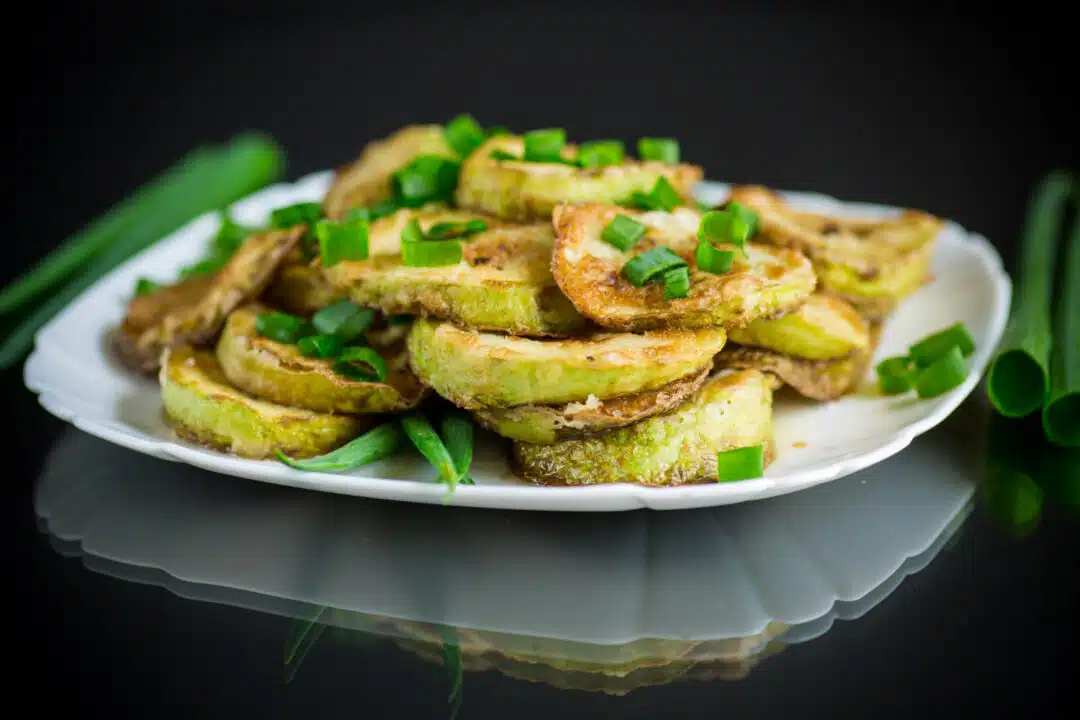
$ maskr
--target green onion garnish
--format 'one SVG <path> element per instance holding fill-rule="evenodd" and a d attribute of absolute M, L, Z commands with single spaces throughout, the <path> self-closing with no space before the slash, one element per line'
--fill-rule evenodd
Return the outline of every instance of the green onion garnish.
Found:
<path fill-rule="evenodd" d="M 488 229 L 488 225 L 484 220 L 474 219 L 464 222 L 445 222 L 437 223 L 430 227 L 424 236 L 431 240 L 442 240 L 456 238 L 461 238 L 482 232 Z"/>
<path fill-rule="evenodd" d="M 511 135 L 512 133 L 507 127 L 500 125 L 496 125 L 488 129 L 487 133 L 489 137 L 504 136 Z"/>
<path fill-rule="evenodd" d="M 414 412 L 401 417 L 401 424 L 406 434 L 415 446 L 434 467 L 438 470 L 441 480 L 449 485 L 452 490 L 460 479 L 455 463 L 444 443 L 425 417 L 420 412 Z"/>
<path fill-rule="evenodd" d="M 235 222 L 227 213 L 222 212 L 220 226 L 212 242 L 212 251 L 215 255 L 223 257 L 231 257 L 249 236 L 260 229 L 255 227 L 245 226 Z"/>
<path fill-rule="evenodd" d="M 582 143 L 577 153 L 577 164 L 584 168 L 598 167 L 609 165 L 618 165 L 622 163 L 624 158 L 624 147 L 622 142 L 617 140 L 601 140 Z"/>
<path fill-rule="evenodd" d="M 317 202 L 303 202 L 275 209 L 271 213 L 271 223 L 274 228 L 281 229 L 289 228 L 302 223 L 312 224 L 323 217 L 323 211 L 322 204 Z"/>
<path fill-rule="evenodd" d="M 963 323 L 959 323 L 924 338 L 909 348 L 909 356 L 917 367 L 926 367 L 945 354 L 954 346 L 960 349 L 962 356 L 967 357 L 974 353 L 975 347 L 974 341 Z"/>
<path fill-rule="evenodd" d="M 312 324 L 319 333 L 338 336 L 346 343 L 350 343 L 363 336 L 374 322 L 376 315 L 374 310 L 359 307 L 347 299 L 341 299 L 319 310 L 312 318 Z"/>
<path fill-rule="evenodd" d="M 648 161 L 655 161 L 673 164 L 680 161 L 680 149 L 679 144 L 675 139 L 661 138 L 641 138 L 638 142 L 638 152 L 640 159 Z"/>
<path fill-rule="evenodd" d="M 731 214 L 724 210 L 711 210 L 704 213 L 701 217 L 698 230 L 698 238 L 702 240 L 726 243 L 730 241 Z"/>
<path fill-rule="evenodd" d="M 406 207 L 418 207 L 431 202 L 447 202 L 452 198 L 460 166 L 458 162 L 434 155 L 423 155 L 415 158 L 391 176 L 391 183 L 397 204 Z"/>
<path fill-rule="evenodd" d="M 732 201 L 728 203 L 725 209 L 729 216 L 728 229 L 729 242 L 733 243 L 742 248 L 750 237 L 756 232 L 760 219 L 756 212 L 736 202 Z"/>
<path fill-rule="evenodd" d="M 690 285 L 689 269 L 685 266 L 681 266 L 665 272 L 664 277 L 664 286 L 665 290 L 664 299 L 669 300 L 688 297 Z"/>
<path fill-rule="evenodd" d="M 333 368 L 335 372 L 350 379 L 365 382 L 384 382 L 388 374 L 388 367 L 385 360 L 373 349 L 369 347 L 354 347 L 344 348 L 339 354 Z"/>
<path fill-rule="evenodd" d="M 698 270 L 715 274 L 722 274 L 729 271 L 734 261 L 735 251 L 719 249 L 706 240 L 700 240 L 695 251 L 695 263 Z"/>
<path fill-rule="evenodd" d="M 884 359 L 875 367 L 881 392 L 888 395 L 898 394 L 906 392 L 913 388 L 917 371 L 909 357 L 905 356 L 897 356 Z"/>
<path fill-rule="evenodd" d="M 1075 219 L 1065 258 L 1066 264 L 1062 278 L 1062 289 L 1054 310 L 1055 334 L 1050 360 L 1050 388 L 1049 397 L 1043 412 L 1043 425 L 1046 436 L 1053 443 L 1067 447 L 1080 447 L 1080 212 Z"/>
<path fill-rule="evenodd" d="M 471 115 L 460 114 L 444 127 L 444 135 L 448 145 L 456 152 L 463 157 L 467 156 L 486 140 L 486 134 L 483 129 Z"/>
<path fill-rule="evenodd" d="M 562 162 L 561 152 L 566 144 L 566 130 L 558 128 L 535 130 L 524 135 L 524 160 L 528 162 Z"/>
<path fill-rule="evenodd" d="M 622 273 L 631 284 L 640 287 L 660 277 L 669 270 L 686 265 L 685 260 L 668 248 L 663 246 L 653 248 L 630 259 L 622 268 Z"/>
<path fill-rule="evenodd" d="M 940 395 L 962 384 L 967 377 L 968 372 L 961 349 L 954 344 L 947 352 L 936 359 L 927 367 L 919 372 L 915 380 L 915 388 L 919 397 L 928 398 Z"/>
<path fill-rule="evenodd" d="M 431 240 L 419 242 L 402 242 L 401 253 L 402 265 L 412 267 L 433 267 L 454 265 L 460 263 L 463 257 L 462 244 L 457 240 Z"/>
<path fill-rule="evenodd" d="M 300 337 L 304 334 L 306 322 L 302 318 L 276 311 L 272 311 L 258 314 L 255 321 L 256 332 L 261 336 L 283 344 L 295 344 Z"/>
<path fill-rule="evenodd" d="M 145 278 L 139 278 L 136 283 L 135 290 L 135 296 L 141 296 L 151 294 L 161 289 L 161 285 L 155 281 Z"/>
<path fill-rule="evenodd" d="M 369 251 L 369 226 L 366 220 L 356 218 L 339 223 L 325 220 L 318 221 L 315 226 L 315 233 L 318 240 L 321 260 L 324 267 L 330 267 L 343 260 L 367 260 Z"/>
<path fill-rule="evenodd" d="M 639 207 L 646 210 L 657 210 L 669 212 L 682 203 L 682 199 L 678 192 L 665 177 L 659 177 L 649 193 L 633 192 L 633 202 Z"/>
<path fill-rule="evenodd" d="M 618 214 L 603 228 L 602 239 L 606 242 L 622 251 L 630 250 L 647 233 L 647 227 L 627 216 Z"/>
<path fill-rule="evenodd" d="M 490 153 L 489 158 L 496 161 L 520 161 L 521 158 L 501 149 L 496 149 Z"/>
<path fill-rule="evenodd" d="M 408 221 L 402 231 L 401 238 L 403 244 L 418 243 L 425 240 L 425 235 L 417 219 L 413 218 Z"/>
<path fill-rule="evenodd" d="M 467 414 L 455 411 L 451 411 L 443 416 L 441 420 L 441 433 L 442 439 L 453 461 L 461 483 L 471 485 L 475 484 L 468 474 L 473 454 L 473 421 Z"/>
<path fill-rule="evenodd" d="M 337 357 L 342 350 L 344 344 L 343 339 L 335 335 L 320 334 L 299 338 L 297 345 L 299 352 L 306 357 L 325 359 Z"/>
<path fill-rule="evenodd" d="M 213 275 L 222 269 L 227 262 L 227 258 L 223 258 L 212 256 L 181 268 L 178 272 L 178 278 L 182 280 L 194 277 Z"/>
<path fill-rule="evenodd" d="M 718 482 L 738 481 L 762 477 L 764 470 L 765 446 L 762 444 L 725 451 L 718 451 L 717 456 L 717 476 Z"/>
<path fill-rule="evenodd" d="M 293 460 L 280 451 L 277 452 L 277 458 L 285 464 L 298 470 L 322 472 L 343 472 L 384 459 L 396 453 L 402 445 L 404 437 L 397 423 L 387 422 L 373 429 L 331 452 L 318 457 Z"/>
<path fill-rule="evenodd" d="M 1059 234 L 1063 225 L 1067 202 L 1073 183 L 1068 172 L 1058 171 L 1045 176 L 1030 197 L 1020 249 L 1019 268 L 1014 277 L 1014 291 L 1009 319 L 999 350 L 988 371 L 987 392 L 990 400 L 999 413 L 1007 417 L 1023 417 L 1042 407 L 1047 395 L 1047 370 L 1051 343 L 1051 292 Z"/>

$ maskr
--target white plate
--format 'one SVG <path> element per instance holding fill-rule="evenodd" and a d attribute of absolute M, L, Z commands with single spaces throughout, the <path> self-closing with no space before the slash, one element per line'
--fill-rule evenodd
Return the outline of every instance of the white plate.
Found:
<path fill-rule="evenodd" d="M 713 640 L 754 637 L 777 623 L 787 627 L 784 642 L 808 641 L 826 631 L 836 619 L 858 618 L 895 589 L 904 577 L 928 564 L 968 514 L 984 445 L 987 403 L 967 403 L 939 432 L 918 439 L 906 453 L 840 480 L 802 493 L 737 506 L 699 509 L 676 514 L 640 512 L 601 516 L 536 514 L 414 506 L 262 486 L 130 453 L 74 430 L 64 434 L 50 454 L 35 489 L 35 510 L 63 552 L 81 555 L 89 568 L 133 581 L 162 585 L 180 596 L 295 617 L 309 617 L 313 608 L 332 607 L 328 622 L 356 627 L 360 616 L 414 622 L 593 645 L 621 646 L 644 639 Z M 393 634 L 395 623 L 383 622 L 383 631 Z"/>
<path fill-rule="evenodd" d="M 965 322 L 977 344 L 968 381 L 947 394 L 928 400 L 850 396 L 830 404 L 779 400 L 774 411 L 778 456 L 762 478 L 741 482 L 652 489 L 628 484 L 572 488 L 537 487 L 515 480 L 505 460 L 505 443 L 487 433 L 478 434 L 472 475 L 477 485 L 459 487 L 448 500 L 431 467 L 414 451 L 341 475 L 295 471 L 275 461 L 253 461 L 232 457 L 177 440 L 162 422 L 157 384 L 123 370 L 103 345 L 107 331 L 122 319 L 124 308 L 138 277 L 169 279 L 177 268 L 198 258 L 217 227 L 216 215 L 199 218 L 114 271 L 84 293 L 40 331 L 24 370 L 25 382 L 48 411 L 91 434 L 138 451 L 229 475 L 328 492 L 416 502 L 513 509 L 577 511 L 617 511 L 641 508 L 678 509 L 737 503 L 790 493 L 851 474 L 899 452 L 915 438 L 943 421 L 976 386 L 1003 331 L 1010 299 L 1010 282 L 993 247 L 986 239 L 949 222 L 940 235 L 933 265 L 935 280 L 904 303 L 886 325 L 877 357 L 899 354 L 922 336 L 956 322 Z M 331 176 L 322 172 L 291 184 L 274 185 L 238 203 L 232 211 L 241 222 L 263 223 L 273 207 L 322 198 Z M 848 214 L 885 215 L 896 208 L 842 202 L 818 194 L 786 193 L 790 202 L 809 210 Z M 698 195 L 708 203 L 725 198 L 727 185 L 704 183 Z"/>

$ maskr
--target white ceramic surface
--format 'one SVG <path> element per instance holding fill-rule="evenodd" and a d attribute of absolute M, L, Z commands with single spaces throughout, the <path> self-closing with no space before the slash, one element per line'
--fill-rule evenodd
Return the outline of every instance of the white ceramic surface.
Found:
<path fill-rule="evenodd" d="M 931 559 L 969 510 L 983 448 L 984 403 L 967 403 L 937 432 L 918 439 L 907 452 L 831 484 L 759 502 L 674 513 L 551 514 L 417 506 L 265 486 L 135 454 L 74 430 L 63 435 L 47 461 L 34 495 L 37 514 L 64 551 L 80 556 L 93 569 L 132 580 L 161 585 L 182 596 L 295 617 L 310 617 L 313 608 L 329 607 L 343 612 L 324 614 L 325 619 L 364 615 L 598 645 L 620 645 L 644 639 L 714 640 L 755 636 L 775 621 L 791 627 L 784 641 L 795 642 L 820 635 L 836 620 L 860 616 Z"/>
<path fill-rule="evenodd" d="M 449 505 L 536 510 L 613 511 L 643 508 L 676 509 L 725 505 L 790 493 L 845 476 L 894 455 L 947 417 L 976 386 L 1005 325 L 1011 285 L 990 242 L 950 222 L 941 233 L 933 265 L 936 280 L 905 302 L 886 325 L 877 357 L 901 353 L 921 336 L 955 322 L 965 322 L 977 343 L 968 380 L 954 391 L 930 400 L 852 396 L 827 405 L 786 399 L 777 402 L 775 412 L 777 458 L 762 478 L 748 481 L 669 488 L 646 488 L 627 484 L 572 488 L 535 487 L 513 478 L 505 460 L 505 443 L 491 434 L 479 434 L 472 474 L 477 485 L 459 487 L 448 501 Z M 246 461 L 176 440 L 162 422 L 157 384 L 126 372 L 104 349 L 105 332 L 119 322 L 137 277 L 168 279 L 180 266 L 199 257 L 218 221 L 210 214 L 195 221 L 103 278 L 42 329 L 24 369 L 25 382 L 49 412 L 96 436 L 140 452 L 229 475 L 335 493 L 435 504 L 446 502 L 444 487 L 434 481 L 434 472 L 415 451 L 344 474 L 304 473 L 272 461 Z M 273 207 L 322 197 L 330 177 L 326 172 L 291 183 L 272 186 L 238 203 L 232 211 L 241 222 L 262 223 Z M 817 194 L 787 193 L 788 200 L 807 209 L 848 214 L 889 214 L 896 209 L 842 202 Z M 707 203 L 722 200 L 728 190 L 725 185 L 704 183 L 698 193 Z"/>

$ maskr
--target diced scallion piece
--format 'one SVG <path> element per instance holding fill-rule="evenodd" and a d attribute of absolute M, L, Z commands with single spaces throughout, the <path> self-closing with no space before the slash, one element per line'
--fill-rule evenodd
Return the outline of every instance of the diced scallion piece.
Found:
<path fill-rule="evenodd" d="M 665 177 L 660 177 L 648 193 L 637 192 L 633 193 L 633 201 L 640 209 L 665 211 L 669 212 L 682 203 L 682 199 L 678 192 Z"/>
<path fill-rule="evenodd" d="M 532 131 L 524 135 L 524 160 L 528 162 L 562 162 L 561 152 L 566 144 L 566 130 L 559 128 L 552 128 Z"/>
<path fill-rule="evenodd" d="M 600 140 L 582 143 L 578 150 L 577 161 L 578 165 L 585 168 L 599 167 L 607 165 L 618 165 L 622 163 L 624 158 L 624 147 L 622 142 L 617 140 Z"/>
<path fill-rule="evenodd" d="M 275 209 L 271 213 L 271 223 L 274 228 L 281 229 L 292 227 L 301 223 L 312 224 L 323 217 L 323 209 L 321 203 L 315 202 L 303 202 Z"/>
<path fill-rule="evenodd" d="M 423 242 L 425 239 L 425 235 L 417 219 L 413 218 L 407 222 L 402 231 L 401 239 L 403 244 Z"/>
<path fill-rule="evenodd" d="M 924 338 L 909 348 L 909 356 L 919 368 L 928 366 L 955 346 L 960 349 L 962 356 L 967 357 L 971 355 L 975 349 L 974 341 L 963 323 L 959 323 Z"/>
<path fill-rule="evenodd" d="M 919 398 L 928 398 L 937 396 L 949 391 L 962 384 L 966 378 L 968 374 L 963 355 L 959 347 L 954 345 L 946 353 L 935 360 L 927 367 L 920 371 L 915 381 L 915 388 Z"/>
<path fill-rule="evenodd" d="M 655 161 L 673 164 L 678 163 L 680 159 L 680 149 L 679 144 L 676 140 L 667 138 L 641 138 L 638 142 L 638 152 L 640 159 L 648 161 Z"/>
<path fill-rule="evenodd" d="M 765 456 L 765 446 L 762 444 L 725 451 L 717 452 L 717 476 L 718 482 L 738 481 L 762 477 L 764 472 Z"/>
<path fill-rule="evenodd" d="M 496 149 L 490 153 L 489 158 L 496 161 L 519 161 L 522 159 L 510 153 L 500 149 Z"/>
<path fill-rule="evenodd" d="M 717 248 L 707 240 L 699 240 L 695 253 L 695 263 L 698 270 L 715 274 L 722 274 L 729 271 L 734 261 L 735 251 Z"/>
<path fill-rule="evenodd" d="M 320 255 L 323 266 L 330 267 L 343 260 L 366 260 L 368 256 L 369 226 L 366 220 L 356 218 L 339 223 L 326 220 L 319 220 L 315 226 L 315 233 L 318 240 Z"/>
<path fill-rule="evenodd" d="M 602 233 L 602 239 L 606 242 L 624 252 L 630 250 L 647 233 L 647 226 L 625 215 L 618 214 L 605 227 Z"/>
<path fill-rule="evenodd" d="M 458 162 L 434 155 L 423 155 L 415 158 L 392 175 L 391 182 L 397 204 L 406 207 L 418 207 L 433 202 L 446 202 L 451 199 L 455 187 L 460 166 Z"/>
<path fill-rule="evenodd" d="M 340 352 L 334 365 L 334 371 L 350 379 L 365 382 L 384 382 L 388 374 L 388 367 L 385 360 L 373 349 L 369 347 L 346 347 Z"/>
<path fill-rule="evenodd" d="M 350 343 L 363 336 L 374 322 L 376 314 L 374 310 L 359 307 L 347 299 L 342 299 L 331 304 L 315 313 L 311 322 L 319 333 L 338 336 L 346 343 Z"/>
<path fill-rule="evenodd" d="M 664 276 L 665 300 L 684 298 L 689 295 L 690 283 L 689 269 L 685 266 L 681 266 L 665 272 Z"/>
<path fill-rule="evenodd" d="M 300 338 L 297 342 L 297 347 L 301 354 L 307 357 L 326 359 L 338 356 L 342 350 L 344 344 L 341 338 L 335 335 L 319 334 Z"/>
<path fill-rule="evenodd" d="M 485 141 L 487 136 L 483 129 L 471 115 L 460 114 L 444 127 L 444 135 L 448 145 L 461 156 L 467 156 L 481 144 Z"/>
<path fill-rule="evenodd" d="M 654 280 L 659 279 L 668 271 L 678 267 L 685 266 L 686 262 L 678 255 L 668 248 L 663 246 L 653 248 L 630 259 L 622 268 L 622 273 L 631 284 L 640 287 Z"/>
<path fill-rule="evenodd" d="M 759 217 L 756 212 L 736 202 L 732 201 L 727 204 L 726 211 L 730 217 L 728 224 L 728 241 L 742 248 L 749 239 L 756 232 L 759 222 Z"/>
<path fill-rule="evenodd" d="M 426 240 L 419 242 L 402 242 L 401 255 L 403 265 L 413 267 L 432 267 L 453 265 L 462 262 L 463 254 L 461 242 L 457 240 Z"/>
<path fill-rule="evenodd" d="M 273 311 L 258 314 L 255 323 L 257 333 L 261 336 L 282 344 L 295 344 L 300 337 L 304 334 L 306 323 L 303 319 L 286 313 Z"/>
<path fill-rule="evenodd" d="M 443 240 L 455 238 L 462 238 L 488 230 L 488 225 L 484 220 L 474 219 L 464 222 L 443 222 L 432 225 L 425 234 L 426 239 L 433 240 Z"/>
<path fill-rule="evenodd" d="M 897 356 L 884 359 L 875 367 L 881 393 L 889 395 L 905 393 L 913 388 L 917 371 L 911 359 L 906 356 Z"/>
<path fill-rule="evenodd" d="M 135 296 L 142 296 L 155 292 L 161 288 L 160 284 L 152 280 L 145 278 L 139 278 L 136 283 L 135 290 Z"/>

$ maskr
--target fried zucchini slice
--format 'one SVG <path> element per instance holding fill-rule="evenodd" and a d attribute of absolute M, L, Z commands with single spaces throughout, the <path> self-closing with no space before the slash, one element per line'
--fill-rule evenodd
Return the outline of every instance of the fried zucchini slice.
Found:
<path fill-rule="evenodd" d="M 944 224 L 941 219 L 921 211 L 906 209 L 894 217 L 885 219 L 853 218 L 798 211 L 790 207 L 776 192 L 760 186 L 739 186 L 732 189 L 729 198 L 755 210 L 761 218 L 756 240 L 803 251 L 813 263 L 823 290 L 848 301 L 866 317 L 877 320 L 885 317 L 899 301 L 916 291 L 929 280 L 932 255 L 937 237 Z"/>
<path fill-rule="evenodd" d="M 306 357 L 293 345 L 281 344 L 260 336 L 256 329 L 256 317 L 267 308 L 249 304 L 230 314 L 217 345 L 216 354 L 224 375 L 233 386 L 261 400 L 328 413 L 386 413 L 406 410 L 417 406 L 423 397 L 425 389 L 408 367 L 408 357 L 401 342 L 385 347 L 371 343 L 386 359 L 389 372 L 385 382 L 363 382 L 349 379 L 333 371 L 333 361 Z"/>
<path fill-rule="evenodd" d="M 222 270 L 208 281 L 188 281 L 145 297 L 132 299 L 123 323 L 113 335 L 113 345 L 122 363 L 137 371 L 152 375 L 159 368 L 162 350 L 182 345 L 203 346 L 213 343 L 230 313 L 241 304 L 260 295 L 271 280 L 280 264 L 297 245 L 306 229 L 303 225 L 288 229 L 254 233 L 245 240 Z"/>
<path fill-rule="evenodd" d="M 434 155 L 458 160 L 458 154 L 446 143 L 443 126 L 434 124 L 405 126 L 386 138 L 369 143 L 355 161 L 339 169 L 323 201 L 324 215 L 333 220 L 342 220 L 352 208 L 374 205 L 389 198 L 391 193 L 390 180 L 392 174 L 420 155 Z"/>
<path fill-rule="evenodd" d="M 869 325 L 867 345 L 844 356 L 831 359 L 814 360 L 790 355 L 767 348 L 729 345 L 717 356 L 716 365 L 721 368 L 756 369 L 768 372 L 799 394 L 812 400 L 825 401 L 834 400 L 856 390 L 869 365 L 880 336 L 880 325 Z"/>
<path fill-rule="evenodd" d="M 851 305 L 831 296 L 818 293 L 810 296 L 799 308 L 780 317 L 758 319 L 744 327 L 729 330 L 729 339 L 731 343 L 768 349 L 787 355 L 814 361 L 833 360 L 847 356 L 870 345 L 870 325 Z"/>
<path fill-rule="evenodd" d="M 555 281 L 581 313 L 603 327 L 629 331 L 666 327 L 739 327 L 761 317 L 773 316 L 799 306 L 817 285 L 812 266 L 804 256 L 793 250 L 765 245 L 746 245 L 748 259 L 738 256 L 728 273 L 717 274 L 696 270 L 694 259 L 701 213 L 684 206 L 669 212 L 643 212 L 609 205 L 587 204 L 558 207 L 554 214 L 556 241 L 552 264 Z M 622 275 L 622 267 L 634 256 L 658 246 L 666 246 L 689 263 L 691 283 L 687 298 L 667 300 L 662 282 L 637 288 Z M 622 251 L 602 239 L 602 231 L 615 216 L 622 214 L 646 225 L 647 232 L 630 251 Z"/>
<path fill-rule="evenodd" d="M 311 457 L 329 452 L 373 426 L 373 420 L 359 416 L 326 414 L 257 400 L 230 386 L 213 352 L 181 346 L 165 351 L 159 378 L 164 412 L 168 421 L 181 437 L 250 459 L 272 458 L 278 449 L 293 457 Z"/>
<path fill-rule="evenodd" d="M 628 160 L 621 164 L 592 168 L 582 168 L 569 164 L 527 162 L 492 159 L 491 154 L 498 150 L 521 158 L 524 152 L 524 137 L 506 135 L 492 137 L 472 153 L 462 164 L 455 196 L 457 205 L 511 220 L 525 222 L 549 219 L 556 206 L 562 203 L 621 203 L 629 201 L 634 192 L 649 192 L 660 177 L 666 177 L 686 200 L 690 201 L 692 187 L 703 179 L 703 170 L 695 165 Z M 575 159 L 577 152 L 576 145 L 567 145 L 562 154 L 565 159 Z"/>
<path fill-rule="evenodd" d="M 297 315 L 309 315 L 345 297 L 347 293 L 329 283 L 320 268 L 304 260 L 300 251 L 296 249 L 282 264 L 266 291 L 266 297 L 277 307 L 287 312 Z"/>
<path fill-rule="evenodd" d="M 594 437 L 570 440 L 546 445 L 514 442 L 513 456 L 520 473 L 527 479 L 543 484 L 588 485 L 604 483 L 633 483 L 651 486 L 666 486 L 717 481 L 717 452 L 762 444 L 767 446 L 769 460 L 772 452 L 772 382 L 766 374 L 756 370 L 721 370 L 712 376 L 695 396 L 673 412 L 648 419 L 636 424 Z"/>
<path fill-rule="evenodd" d="M 429 316 L 476 328 L 532 336 L 554 336 L 571 334 L 583 329 L 587 323 L 555 284 L 549 265 L 555 237 L 549 222 L 525 226 L 507 224 L 474 212 L 434 209 L 405 209 L 371 223 L 369 234 L 369 258 L 364 261 L 343 261 L 323 270 L 329 282 L 346 291 L 354 303 L 379 309 L 386 315 L 404 314 Z M 425 232 L 438 223 L 486 220 L 489 229 L 469 237 L 463 244 L 463 260 L 455 265 L 436 267 L 404 266 L 401 257 L 402 230 L 415 218 Z"/>
<path fill-rule="evenodd" d="M 464 329 L 449 323 L 420 319 L 414 321 L 407 343 L 412 368 L 425 384 L 458 406 L 469 409 L 583 401 L 593 395 L 600 400 L 656 389 L 708 367 L 724 344 L 727 334 L 721 329 L 675 330 L 636 334 L 600 334 L 567 340 L 538 340 Z"/>
<path fill-rule="evenodd" d="M 529 443 L 550 444 L 566 439 L 594 435 L 630 425 L 648 418 L 668 412 L 679 406 L 702 386 L 711 371 L 708 367 L 695 374 L 678 380 L 657 389 L 604 400 L 591 396 L 583 402 L 574 402 L 561 405 L 526 405 L 508 408 L 491 408 L 474 411 L 474 415 L 480 424 L 505 437 Z"/>

